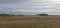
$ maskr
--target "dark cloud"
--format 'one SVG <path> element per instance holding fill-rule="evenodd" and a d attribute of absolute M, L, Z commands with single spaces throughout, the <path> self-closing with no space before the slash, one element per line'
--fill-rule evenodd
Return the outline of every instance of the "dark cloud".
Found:
<path fill-rule="evenodd" d="M 28 0 L 0 0 L 0 4 L 12 3 L 23 2 Z"/>

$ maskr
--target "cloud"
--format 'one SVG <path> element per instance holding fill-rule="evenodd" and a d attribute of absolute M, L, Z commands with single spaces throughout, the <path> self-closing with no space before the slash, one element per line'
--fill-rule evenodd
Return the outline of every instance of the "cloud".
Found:
<path fill-rule="evenodd" d="M 28 14 L 33 13 L 33 14 L 38 14 L 40 12 L 40 13 L 48 13 L 49 14 L 52 15 L 53 13 L 56 14 L 58 12 L 59 15 L 59 12 L 60 12 L 60 2 L 52 1 L 52 0 L 0 0 L 0 13 L 4 12 L 4 13 L 14 13 L 14 14 L 18 13 L 18 14 L 26 14 L 27 13 L 27 16 Z M 56 11 L 58 11 L 56 12 Z M 56 12 L 56 13 L 55 13 Z"/>
<path fill-rule="evenodd" d="M 47 3 L 45 1 L 44 2 L 42 0 L 0 0 L 0 1 L 3 1 L 0 3 L 0 10 L 4 12 L 10 13 L 10 12 L 22 12 L 23 13 L 29 12 L 29 13 L 31 12 L 32 14 L 33 12 L 35 13 L 35 12 L 46 12 L 47 10 L 44 10 L 43 8 L 47 8 L 48 6 L 46 5 Z M 43 9 L 43 10 L 40 10 L 40 9 Z M 41 2 L 42 1 L 42 2 Z M 45 3 L 44 3 L 45 2 Z M 43 4 L 42 3 L 43 3 Z"/>

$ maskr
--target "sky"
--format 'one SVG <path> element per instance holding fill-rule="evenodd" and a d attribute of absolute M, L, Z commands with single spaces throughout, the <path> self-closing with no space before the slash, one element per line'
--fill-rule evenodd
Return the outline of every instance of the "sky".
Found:
<path fill-rule="evenodd" d="M 60 15 L 60 0 L 0 0 L 0 13 L 4 13 L 13 14 L 21 14 L 30 15 L 39 14 L 43 14 L 56 15 Z"/>

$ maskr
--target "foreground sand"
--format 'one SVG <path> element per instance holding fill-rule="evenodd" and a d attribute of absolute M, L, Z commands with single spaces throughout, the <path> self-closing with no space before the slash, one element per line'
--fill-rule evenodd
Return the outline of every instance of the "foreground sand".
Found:
<path fill-rule="evenodd" d="M 12 17 L 0 17 L 0 28 L 60 28 L 60 16 L 14 16 L 16 17 L 10 16 Z"/>

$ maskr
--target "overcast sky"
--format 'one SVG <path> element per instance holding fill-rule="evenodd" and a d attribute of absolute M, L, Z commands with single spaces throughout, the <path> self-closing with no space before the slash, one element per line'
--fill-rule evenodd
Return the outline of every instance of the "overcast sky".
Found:
<path fill-rule="evenodd" d="M 0 0 L 0 13 L 5 13 L 18 14 L 27 14 L 25 15 L 34 14 L 41 14 L 41 13 L 45 14 L 56 15 L 60 15 L 60 0 Z"/>

